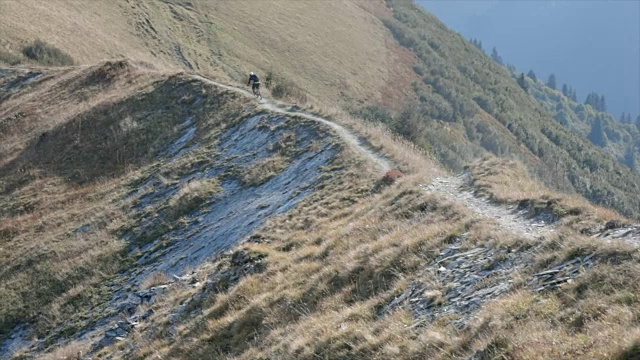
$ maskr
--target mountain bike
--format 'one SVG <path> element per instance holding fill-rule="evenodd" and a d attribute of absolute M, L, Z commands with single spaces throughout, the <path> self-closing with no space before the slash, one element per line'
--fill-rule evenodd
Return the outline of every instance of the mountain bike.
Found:
<path fill-rule="evenodd" d="M 252 86 L 252 90 L 253 94 L 261 100 L 262 100 L 261 91 L 260 93 L 260 88 L 255 86 Z"/>

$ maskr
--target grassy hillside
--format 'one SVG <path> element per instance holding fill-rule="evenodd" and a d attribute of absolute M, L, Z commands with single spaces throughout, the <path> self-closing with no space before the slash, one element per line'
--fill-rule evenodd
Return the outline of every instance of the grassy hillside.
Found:
<path fill-rule="evenodd" d="M 620 148 L 602 149 L 585 139 L 583 125 L 560 124 L 555 112 L 517 84 L 508 71 L 410 1 L 213 1 L 197 0 L 61 2 L 56 6 L 45 0 L 0 1 L 0 62 L 18 65 L 0 71 L 0 357 L 63 359 L 81 355 L 93 358 L 282 359 L 499 359 L 635 359 L 640 348 L 639 308 L 640 228 L 612 209 L 595 206 L 579 195 L 631 215 L 639 214 L 638 173 L 616 161 Z M 190 74 L 196 72 L 230 84 L 241 84 L 250 69 L 290 91 L 287 100 L 302 103 L 298 106 L 258 101 Z M 357 150 L 362 148 L 400 168 L 387 176 Z M 311 109 L 324 120 L 304 115 L 303 108 Z M 41 49 L 36 56 L 24 49 L 29 45 Z M 465 172 L 451 177 L 446 168 Z"/>
<path fill-rule="evenodd" d="M 562 191 L 577 192 L 599 204 L 613 207 L 627 215 L 638 216 L 640 209 L 640 200 L 634 196 L 640 183 L 640 175 L 605 155 L 596 146 L 554 121 L 555 112 L 539 104 L 511 78 L 509 72 L 411 1 L 316 1 L 234 2 L 188 1 L 89 3 L 64 3 L 53 10 L 56 16 L 43 14 L 48 3 L 34 0 L 25 2 L 4 2 L 0 33 L 5 34 L 3 47 L 14 56 L 37 37 L 68 53 L 79 63 L 89 63 L 102 58 L 124 55 L 163 66 L 179 67 L 242 83 L 250 70 L 273 77 L 276 83 L 291 89 L 288 100 L 344 109 L 357 116 L 383 122 L 424 149 L 433 152 L 443 164 L 455 170 L 486 154 L 518 159 L 541 181 Z M 25 26 L 25 18 L 38 19 L 47 26 Z M 621 145 L 612 150 L 616 158 L 624 157 Z M 108 18 L 94 19 L 96 13 L 108 14 Z M 615 130 L 607 136 L 616 138 Z M 91 36 L 74 36 L 73 32 Z"/>
<path fill-rule="evenodd" d="M 191 111 L 188 106 L 198 95 L 205 96 L 206 90 L 187 77 L 162 75 L 127 62 L 118 61 L 87 68 L 42 72 L 37 82 L 24 82 L 31 75 L 20 71 L 0 79 L 0 86 L 4 91 L 10 83 L 9 98 L 0 107 L 0 139 L 3 145 L 0 154 L 0 219 L 0 255 L 2 282 L 0 314 L 0 336 L 4 339 L 14 326 L 24 323 L 35 323 L 36 335 L 43 336 L 60 323 L 73 328 L 75 319 L 72 315 L 85 316 L 90 307 L 103 305 L 111 294 L 101 285 L 131 264 L 128 244 L 121 239 L 120 230 L 127 226 L 131 203 L 122 199 L 130 184 L 159 160 L 158 153 L 177 136 L 178 125 L 190 116 L 201 123 L 201 136 L 220 125 L 238 118 L 242 112 L 242 103 L 235 104 L 214 90 L 197 111 Z M 221 101 L 228 106 L 220 108 Z"/>
<path fill-rule="evenodd" d="M 390 84 L 397 85 L 397 78 L 410 72 L 411 56 L 398 51 L 379 20 L 358 5 L 369 5 L 367 1 L 325 1 L 275 2 L 179 0 L 157 1 L 63 2 L 54 6 L 43 0 L 30 0 L 23 2 L 3 2 L 0 6 L 0 60 L 17 58 L 23 62 L 30 62 L 21 53 L 22 49 L 36 39 L 41 39 L 67 52 L 79 64 L 89 64 L 108 58 L 123 56 L 153 63 L 157 66 L 179 67 L 243 82 L 249 70 L 263 75 L 270 71 L 280 74 L 288 81 L 304 89 L 309 97 L 331 105 L 343 99 L 380 100 L 383 94 L 393 94 L 396 101 L 401 95 L 398 89 L 389 89 Z"/>
<path fill-rule="evenodd" d="M 471 210 L 437 195 L 425 193 L 418 183 L 437 174 L 413 174 L 378 194 L 358 195 L 355 189 L 368 184 L 353 170 L 333 180 L 331 186 L 317 193 L 288 216 L 275 219 L 232 254 L 198 270 L 197 279 L 208 278 L 193 289 L 177 288 L 155 305 L 153 321 L 138 328 L 132 337 L 99 353 L 123 358 L 256 359 L 289 358 L 403 359 L 498 358 L 530 359 L 573 358 L 632 359 L 637 347 L 638 326 L 628 319 L 637 315 L 637 285 L 633 280 L 639 270 L 636 247 L 621 243 L 596 242 L 579 232 L 616 217 L 609 210 L 595 209 L 585 201 L 554 193 L 530 179 L 518 164 L 491 159 L 475 164 L 471 169 L 475 186 L 498 201 L 519 203 L 525 199 L 545 206 L 551 198 L 553 211 L 563 219 L 555 234 L 543 239 L 531 239 L 499 229 L 490 219 L 475 216 Z M 483 258 L 482 271 L 510 273 L 511 291 L 475 311 L 471 321 L 458 311 L 446 310 L 453 305 L 460 282 L 443 281 L 446 254 L 465 254 L 486 250 L 500 252 L 500 256 Z M 579 260 L 596 253 L 597 265 L 585 264 L 580 276 L 552 291 L 533 291 L 533 275 Z M 442 311 L 440 315 L 423 318 L 408 304 L 423 301 Z M 500 278 L 480 280 L 474 285 L 488 293 Z M 458 265 L 470 273 L 475 265 L 470 259 Z M 510 256 L 517 256 L 523 268 L 514 269 Z M 408 291 L 412 299 L 395 306 Z M 229 280 L 233 273 L 240 280 Z"/>

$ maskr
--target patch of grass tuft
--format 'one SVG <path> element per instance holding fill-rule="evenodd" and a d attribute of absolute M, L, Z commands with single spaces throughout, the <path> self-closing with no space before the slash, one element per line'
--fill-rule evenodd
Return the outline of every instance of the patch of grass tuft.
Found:
<path fill-rule="evenodd" d="M 208 178 L 210 179 L 197 180 L 191 181 L 183 185 L 179 191 L 169 200 L 169 214 L 173 219 L 177 219 L 192 212 L 200 207 L 209 200 L 210 197 L 222 190 L 219 180 L 216 178 Z"/>
<path fill-rule="evenodd" d="M 260 185 L 279 173 L 288 166 L 289 162 L 288 157 L 277 155 L 272 157 L 265 159 L 259 161 L 249 168 L 244 170 L 244 171 L 241 175 L 241 180 L 245 186 L 255 186 Z"/>
<path fill-rule="evenodd" d="M 615 358 L 617 360 L 631 360 L 640 359 L 640 339 L 635 339 L 628 348 L 618 354 Z"/>
<path fill-rule="evenodd" d="M 273 97 L 280 99 L 285 99 L 294 100 L 301 103 L 307 103 L 307 96 L 305 92 L 293 82 L 285 78 L 281 75 L 273 71 L 269 71 L 266 76 L 265 83 L 266 88 L 270 90 Z"/>

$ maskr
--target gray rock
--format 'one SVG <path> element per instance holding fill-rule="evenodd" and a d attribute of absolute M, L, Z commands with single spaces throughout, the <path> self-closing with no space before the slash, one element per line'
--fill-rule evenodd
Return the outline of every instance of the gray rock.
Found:
<path fill-rule="evenodd" d="M 117 323 L 117 327 L 125 331 L 130 331 L 133 326 L 129 321 L 118 321 Z"/>

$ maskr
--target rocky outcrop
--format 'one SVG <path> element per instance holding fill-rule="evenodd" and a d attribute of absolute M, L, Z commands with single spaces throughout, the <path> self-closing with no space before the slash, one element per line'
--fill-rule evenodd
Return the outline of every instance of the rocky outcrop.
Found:
<path fill-rule="evenodd" d="M 172 286 L 188 286 L 201 288 L 200 292 L 183 302 L 180 307 L 169 315 L 170 320 L 175 321 L 183 316 L 192 316 L 198 313 L 198 307 L 190 306 L 205 298 L 221 292 L 227 291 L 238 283 L 243 277 L 263 271 L 265 254 L 253 252 L 246 250 L 239 250 L 234 252 L 223 255 L 218 261 L 221 268 L 209 276 L 204 284 L 200 282 L 196 274 L 192 273 L 184 276 L 174 276 L 171 282 L 167 284 L 146 289 L 132 292 L 123 297 L 118 306 L 119 313 L 130 314 L 126 319 L 114 321 L 104 332 L 103 336 L 94 343 L 90 355 L 95 353 L 102 348 L 123 340 L 138 326 L 149 319 L 155 312 L 151 307 L 141 313 L 137 313 L 141 305 L 151 305 Z"/>
<path fill-rule="evenodd" d="M 529 286 L 532 290 L 537 291 L 549 290 L 557 288 L 565 283 L 571 282 L 583 271 L 594 266 L 596 262 L 594 254 L 590 254 L 590 255 L 578 257 L 553 267 L 547 270 L 534 274 L 529 282 Z"/>
<path fill-rule="evenodd" d="M 624 241 L 635 246 L 640 246 L 640 225 L 624 225 L 619 222 L 613 220 L 608 222 L 600 228 L 587 232 L 592 237 L 601 239 L 605 241 Z"/>
<path fill-rule="evenodd" d="M 463 327 L 471 314 L 483 304 L 503 294 L 511 289 L 514 275 L 531 260 L 531 255 L 518 252 L 513 252 L 508 249 L 500 249 L 488 247 L 480 247 L 464 250 L 458 245 L 454 245 L 447 248 L 430 264 L 425 269 L 425 273 L 420 280 L 413 282 L 403 294 L 393 300 L 383 309 L 382 313 L 386 313 L 400 307 L 408 307 L 418 320 L 417 324 L 428 321 L 440 316 L 448 314 L 456 314 L 461 317 L 453 323 Z"/>
<path fill-rule="evenodd" d="M 455 315 L 454 325 L 464 327 L 478 309 L 484 304 L 514 289 L 515 276 L 534 264 L 534 249 L 525 252 L 502 248 L 495 248 L 484 246 L 463 250 L 459 244 L 445 248 L 437 258 L 426 267 L 422 276 L 410 284 L 406 291 L 389 302 L 380 312 L 382 316 L 399 308 L 409 308 L 416 318 L 415 327 L 445 315 Z M 596 265 L 596 257 L 592 254 L 574 258 L 532 275 L 526 285 L 532 291 L 552 290 L 572 281 L 587 269 Z"/>
<path fill-rule="evenodd" d="M 95 343 L 92 350 L 95 351 L 104 347 L 125 339 L 135 327 L 139 325 L 141 321 L 146 321 L 155 312 L 151 309 L 148 310 L 141 314 L 132 316 L 124 320 L 118 321 L 110 327 L 104 333 L 104 337 Z"/>

